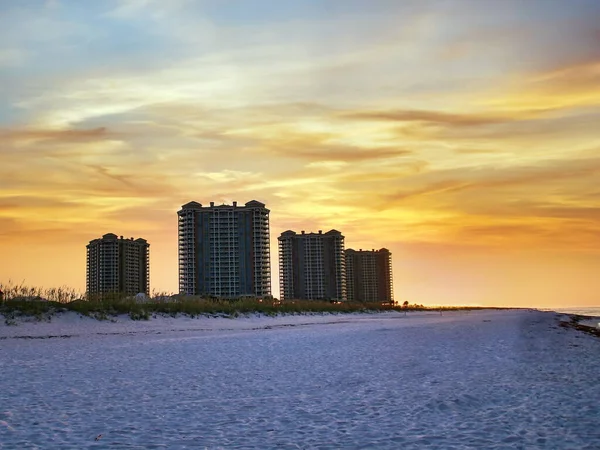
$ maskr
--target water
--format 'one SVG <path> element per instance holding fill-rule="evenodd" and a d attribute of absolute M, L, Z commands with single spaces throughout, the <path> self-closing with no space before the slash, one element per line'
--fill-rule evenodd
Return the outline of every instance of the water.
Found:
<path fill-rule="evenodd" d="M 547 311 L 554 311 L 560 313 L 571 314 L 575 314 L 596 317 L 600 318 L 600 307 L 572 307 L 570 308 L 540 308 L 540 310 Z"/>

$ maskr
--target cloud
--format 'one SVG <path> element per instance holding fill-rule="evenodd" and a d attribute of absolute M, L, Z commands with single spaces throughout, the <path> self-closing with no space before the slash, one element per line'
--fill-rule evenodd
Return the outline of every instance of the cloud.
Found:
<path fill-rule="evenodd" d="M 11 213 L 19 209 L 32 208 L 38 208 L 48 210 L 56 208 L 85 208 L 85 202 L 76 202 L 66 201 L 52 197 L 37 196 L 29 195 L 9 195 L 7 196 L 0 196 L 0 213 L 5 212 Z"/>
<path fill-rule="evenodd" d="M 421 196 L 455 192 L 473 187 L 472 184 L 467 181 L 460 181 L 446 180 L 444 181 L 440 181 L 434 182 L 422 188 L 418 189 L 397 191 L 397 192 L 387 195 L 384 199 L 384 204 L 388 207 L 394 204 L 388 201 L 399 202 Z"/>
<path fill-rule="evenodd" d="M 130 177 L 125 175 L 120 175 L 112 173 L 111 170 L 103 166 L 97 165 L 90 165 L 88 167 L 96 171 L 102 175 L 123 185 L 129 188 L 136 186 L 130 181 Z"/>
<path fill-rule="evenodd" d="M 332 161 L 348 162 L 353 163 L 362 162 L 372 160 L 386 160 L 391 158 L 407 156 L 413 154 L 410 150 L 391 148 L 356 148 L 330 145 L 319 145 L 314 148 L 287 147 L 283 144 L 280 148 L 276 143 L 275 145 L 267 147 L 269 152 L 278 154 L 282 156 L 307 160 L 312 161 L 321 161 L 325 159 Z"/>
<path fill-rule="evenodd" d="M 27 58 L 27 52 L 23 50 L 16 48 L 5 48 L 0 50 L 0 67 L 9 68 L 22 66 L 26 62 Z"/>
<path fill-rule="evenodd" d="M 600 238 L 598 234 L 598 227 L 585 222 L 561 221 L 556 223 L 550 222 L 536 224 L 518 223 L 468 225 L 458 226 L 451 236 L 460 241 L 485 242 L 488 247 L 501 246 L 519 247 L 523 249 L 530 248 L 539 248 L 547 251 L 559 249 L 573 251 L 600 251 Z"/>
<path fill-rule="evenodd" d="M 371 120 L 387 122 L 423 122 L 462 127 L 477 127 L 475 126 L 500 124 L 514 121 L 517 119 L 506 116 L 496 116 L 488 114 L 466 114 L 448 113 L 436 111 L 414 110 L 394 110 L 390 111 L 383 111 L 361 112 L 345 114 L 341 118 Z"/>
<path fill-rule="evenodd" d="M 482 154 L 487 155 L 492 154 L 496 154 L 500 151 L 496 149 L 471 148 L 465 148 L 459 147 L 461 148 L 455 148 L 454 151 L 458 154 L 464 154 L 471 155 Z"/>
<path fill-rule="evenodd" d="M 321 160 L 308 163 L 306 167 L 310 169 L 314 168 L 319 169 L 333 170 L 336 171 L 344 169 L 349 164 L 347 161 L 343 161 L 332 159 L 334 160 Z"/>
<path fill-rule="evenodd" d="M 45 0 L 45 4 L 44 5 L 46 9 L 54 10 L 62 7 L 60 0 Z"/>
<path fill-rule="evenodd" d="M 256 125 L 232 132 L 232 136 L 241 136 L 250 139 L 254 142 L 247 147 L 253 153 L 275 156 L 285 158 L 300 159 L 312 162 L 325 161 L 360 162 L 364 161 L 390 159 L 407 156 L 413 153 L 410 149 L 387 145 L 380 142 L 376 139 L 365 137 L 358 128 L 349 131 L 347 125 L 331 123 L 326 115 L 321 120 L 314 118 L 283 121 L 275 125 Z"/>
<path fill-rule="evenodd" d="M 514 165 L 503 167 L 489 167 L 458 169 L 428 172 L 420 178 L 425 182 L 425 186 L 414 189 L 402 189 L 388 195 L 385 200 L 396 200 L 400 201 L 425 195 L 440 193 L 454 193 L 468 190 L 479 191 L 477 196 L 483 200 L 486 198 L 480 194 L 485 190 L 529 186 L 538 186 L 546 184 L 559 185 L 567 181 L 596 176 L 600 171 L 600 158 L 590 159 L 561 159 L 538 162 L 534 165 Z M 418 178 L 413 182 L 419 182 Z"/>
<path fill-rule="evenodd" d="M 161 19 L 170 14 L 171 15 L 180 12 L 186 5 L 192 3 L 188 0 L 172 0 L 165 2 L 158 0 L 117 0 L 117 6 L 104 15 L 108 17 L 123 20 L 139 18 L 142 14 L 146 14 L 154 19 Z"/>
<path fill-rule="evenodd" d="M 506 81 L 502 95 L 495 93 L 480 101 L 482 107 L 498 109 L 520 110 L 535 109 L 554 111 L 558 114 L 567 115 L 572 114 L 587 107 L 597 110 L 600 105 L 600 52 L 591 60 L 579 61 L 574 64 L 557 64 L 549 70 L 538 70 L 530 72 Z"/>
<path fill-rule="evenodd" d="M 119 133 L 112 132 L 103 127 L 89 129 L 42 129 L 28 128 L 14 129 L 0 129 L 0 141 L 18 142 L 22 141 L 37 142 L 49 141 L 72 142 L 81 142 L 114 139 L 122 137 Z"/>
<path fill-rule="evenodd" d="M 489 154 L 498 152 L 499 142 L 510 141 L 519 145 L 525 142 L 535 141 L 539 142 L 551 137 L 555 141 L 549 145 L 564 147 L 565 140 L 582 145 L 595 135 L 596 125 L 600 119 L 600 109 L 593 107 L 555 105 L 551 108 L 521 109 L 514 105 L 514 109 L 508 112 L 500 110 L 495 114 L 493 108 L 488 112 L 480 112 L 465 114 L 420 110 L 422 111 L 406 110 L 376 111 L 357 112 L 339 115 L 349 120 L 374 122 L 380 124 L 380 130 L 390 132 L 399 139 L 416 141 L 422 143 L 427 141 L 438 142 L 442 140 L 448 145 L 459 145 L 453 149 L 456 153 Z M 495 142 L 495 149 L 491 151 L 482 147 Z M 534 148 L 530 144 L 528 149 L 522 150 L 531 152 Z"/>
<path fill-rule="evenodd" d="M 598 88 L 598 82 L 600 79 L 600 54 L 598 59 L 579 64 L 560 68 L 547 72 L 543 72 L 533 76 L 530 81 L 532 83 L 547 83 L 556 86 L 568 87 L 574 82 L 579 83 L 578 88 Z"/>

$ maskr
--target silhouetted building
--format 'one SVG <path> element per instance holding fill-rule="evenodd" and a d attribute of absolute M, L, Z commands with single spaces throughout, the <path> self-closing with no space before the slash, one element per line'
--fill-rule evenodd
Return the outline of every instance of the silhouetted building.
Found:
<path fill-rule="evenodd" d="M 98 239 L 92 240 L 87 246 L 87 266 L 86 287 L 88 294 L 117 292 L 132 295 L 139 293 L 149 294 L 149 245 L 146 240 L 139 238 L 134 240 L 133 238 L 128 239 L 109 233 Z"/>
<path fill-rule="evenodd" d="M 345 252 L 347 296 L 348 301 L 365 302 L 370 302 L 393 303 L 393 286 L 391 253 L 388 249 L 382 248 L 383 249 L 370 251 L 347 249 Z"/>
<path fill-rule="evenodd" d="M 228 298 L 243 296 L 265 297 L 271 295 L 269 211 L 263 203 L 253 200 L 240 207 L 235 201 L 232 205 L 215 205 L 211 201 L 210 206 L 204 207 L 199 203 L 191 202 L 184 205 L 178 213 L 179 292 L 192 295 L 209 295 Z"/>
<path fill-rule="evenodd" d="M 280 295 L 282 300 L 302 299 L 317 300 L 329 300 L 346 301 L 344 247 L 344 237 L 337 229 L 324 233 L 306 233 L 302 231 L 300 235 L 293 231 L 286 231 L 278 237 L 279 245 Z"/>

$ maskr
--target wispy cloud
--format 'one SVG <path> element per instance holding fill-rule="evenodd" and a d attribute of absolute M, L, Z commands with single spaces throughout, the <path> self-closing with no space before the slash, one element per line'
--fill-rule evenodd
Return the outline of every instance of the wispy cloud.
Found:
<path fill-rule="evenodd" d="M 0 141 L 9 142 L 33 142 L 37 143 L 45 141 L 75 142 L 82 141 L 94 141 L 118 138 L 118 133 L 109 132 L 105 127 L 90 129 L 12 129 L 4 130 L 0 129 Z"/>

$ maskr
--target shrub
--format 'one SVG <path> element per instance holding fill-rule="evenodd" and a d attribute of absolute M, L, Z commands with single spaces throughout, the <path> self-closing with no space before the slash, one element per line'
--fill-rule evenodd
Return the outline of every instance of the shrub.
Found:
<path fill-rule="evenodd" d="M 47 289 L 31 288 L 24 285 L 9 282 L 6 286 L 0 283 L 0 288 L 5 294 L 4 300 L 0 303 L 0 313 L 4 315 L 7 322 L 13 323 L 16 316 L 20 315 L 35 316 L 41 319 L 61 311 L 72 311 L 101 320 L 106 320 L 113 316 L 124 314 L 135 320 L 148 320 L 155 315 L 168 315 L 174 317 L 180 314 L 195 317 L 202 315 L 223 315 L 231 317 L 254 313 L 267 315 L 313 313 L 327 314 L 384 311 L 388 310 L 409 311 L 476 309 L 472 308 L 441 307 L 429 308 L 419 305 L 410 305 L 406 301 L 402 306 L 379 303 L 366 303 L 305 300 L 279 301 L 275 299 L 243 298 L 230 299 L 200 296 L 180 295 L 171 295 L 156 292 L 144 302 L 137 302 L 135 298 L 121 293 L 98 294 L 85 296 L 67 287 Z"/>

